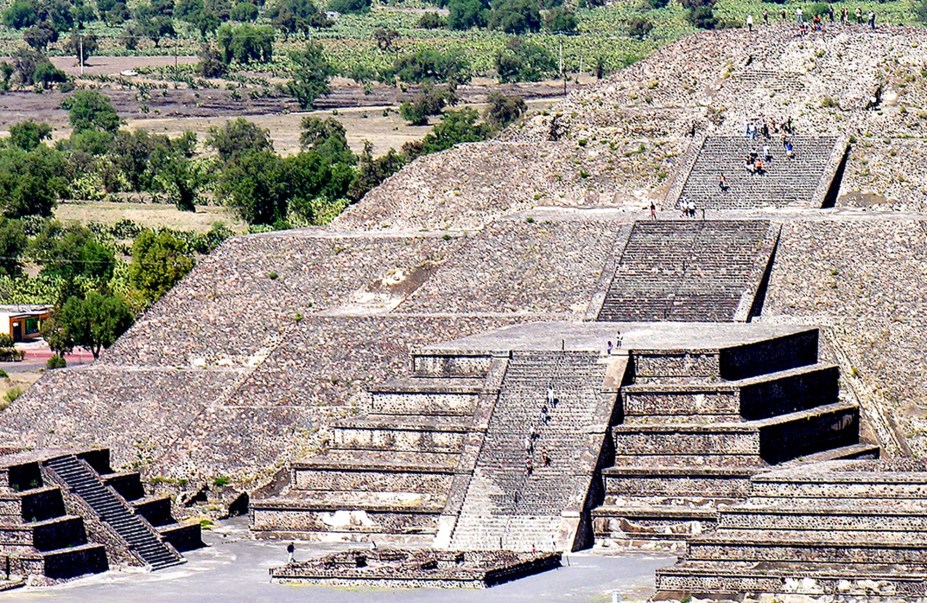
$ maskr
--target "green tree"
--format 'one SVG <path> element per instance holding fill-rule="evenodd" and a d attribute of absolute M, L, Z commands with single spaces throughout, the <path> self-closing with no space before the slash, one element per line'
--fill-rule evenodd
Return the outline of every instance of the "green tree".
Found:
<path fill-rule="evenodd" d="M 444 52 L 435 49 L 423 48 L 412 54 L 402 54 L 395 59 L 393 66 L 393 75 L 402 81 L 412 83 L 432 82 L 465 83 L 470 80 L 470 71 L 469 64 L 462 53 L 455 50 Z"/>
<path fill-rule="evenodd" d="M 26 151 L 31 151 L 40 145 L 42 142 L 50 137 L 52 129 L 48 124 L 36 122 L 32 120 L 27 120 L 15 124 L 10 127 L 10 140 L 12 144 Z"/>
<path fill-rule="evenodd" d="M 22 256 L 27 248 L 28 242 L 22 223 L 18 220 L 0 218 L 0 274 L 7 276 L 16 276 L 22 273 Z"/>
<path fill-rule="evenodd" d="M 224 62 L 228 64 L 234 61 L 241 63 L 269 63 L 273 57 L 273 49 L 274 33 L 273 28 L 266 26 L 254 26 L 246 23 L 235 26 L 224 25 L 218 29 L 216 36 L 216 41 Z"/>
<path fill-rule="evenodd" d="M 49 22 L 42 22 L 26 30 L 23 34 L 23 40 L 32 48 L 40 52 L 45 52 L 51 43 L 57 42 L 59 35 L 57 30 Z"/>
<path fill-rule="evenodd" d="M 99 46 L 97 36 L 92 33 L 83 34 L 74 31 L 69 38 L 65 46 L 66 50 L 85 65 L 90 57 L 97 52 Z"/>
<path fill-rule="evenodd" d="M 644 17 L 633 17 L 628 22 L 627 30 L 629 36 L 639 40 L 644 40 L 653 29 L 653 25 L 650 20 Z"/>
<path fill-rule="evenodd" d="M 400 107 L 400 114 L 409 124 L 420 126 L 427 124 L 429 116 L 440 115 L 445 106 L 452 104 L 456 100 L 452 91 L 447 88 L 438 89 L 431 85 L 427 85 L 410 100 L 403 103 Z"/>
<path fill-rule="evenodd" d="M 548 31 L 555 32 L 574 33 L 577 29 L 577 20 L 573 11 L 565 8 L 555 8 L 547 12 L 544 18 L 545 27 Z"/>
<path fill-rule="evenodd" d="M 448 20 L 437 12 L 424 12 L 420 18 L 415 27 L 419 29 L 440 29 L 448 26 Z"/>
<path fill-rule="evenodd" d="M 15 146 L 0 150 L 0 199 L 3 215 L 10 218 L 18 218 L 32 215 L 49 216 L 65 187 L 65 168 L 64 159 L 61 153 L 44 145 L 40 145 L 31 151 L 27 152 Z"/>
<path fill-rule="evenodd" d="M 206 140 L 207 145 L 217 151 L 221 159 L 225 161 L 230 161 L 249 151 L 255 152 L 272 151 L 273 147 L 270 137 L 269 130 L 262 128 L 243 118 L 238 118 L 226 122 L 221 127 L 215 126 L 209 128 Z"/>
<path fill-rule="evenodd" d="M 249 150 L 240 154 L 236 161 L 228 163 L 221 176 L 218 191 L 228 206 L 235 210 L 242 219 L 251 224 L 271 225 L 286 218 L 290 195 L 285 166 L 282 159 L 269 150 Z"/>
<path fill-rule="evenodd" d="M 3 21 L 6 26 L 13 29 L 22 29 L 36 25 L 39 21 L 38 3 L 30 0 L 16 0 L 3 12 Z"/>
<path fill-rule="evenodd" d="M 153 303 L 159 299 L 187 274 L 195 264 L 193 257 L 188 253 L 184 242 L 167 232 L 156 234 L 150 230 L 145 230 L 136 237 L 132 247 L 132 258 L 129 268 L 129 281 L 145 298 L 149 303 Z"/>
<path fill-rule="evenodd" d="M 356 174 L 347 194 L 348 198 L 354 201 L 360 200 L 368 191 L 373 189 L 394 173 L 398 172 L 409 161 L 407 157 L 391 149 L 386 154 L 376 158 L 372 155 L 372 145 L 365 141 L 364 149 L 360 156 Z"/>
<path fill-rule="evenodd" d="M 290 57 L 293 64 L 292 78 L 285 86 L 286 93 L 294 97 L 302 109 L 309 109 L 317 98 L 330 92 L 329 80 L 336 72 L 324 56 L 322 48 L 318 43 L 311 42 L 307 44 L 305 50 L 291 53 Z"/>
<path fill-rule="evenodd" d="M 204 44 L 198 53 L 200 61 L 196 67 L 201 76 L 207 78 L 220 78 L 225 75 L 228 69 L 227 65 L 223 60 L 222 54 L 210 44 Z"/>
<path fill-rule="evenodd" d="M 538 81 L 555 75 L 557 71 L 557 62 L 553 55 L 543 47 L 536 43 L 518 38 L 511 38 L 506 44 L 504 48 L 496 54 L 495 63 L 497 73 L 501 82 Z"/>
<path fill-rule="evenodd" d="M 917 0 L 914 5 L 914 12 L 917 19 L 919 21 L 922 23 L 927 24 L 927 0 Z"/>
<path fill-rule="evenodd" d="M 474 108 L 465 108 L 459 110 L 447 111 L 444 115 L 441 122 L 422 140 L 422 151 L 427 154 L 446 150 L 459 143 L 483 141 L 490 133 L 490 129 L 484 124 L 478 123 L 479 115 Z"/>
<path fill-rule="evenodd" d="M 311 150 L 326 158 L 331 162 L 354 163 L 356 159 L 351 151 L 347 141 L 345 127 L 334 117 L 320 118 L 311 115 L 303 117 L 301 123 L 300 146 L 302 150 Z"/>
<path fill-rule="evenodd" d="M 711 30 L 715 29 L 718 25 L 718 21 L 714 14 L 712 6 L 708 5 L 696 6 L 690 9 L 687 15 L 687 20 L 694 26 L 700 29 Z"/>
<path fill-rule="evenodd" d="M 289 39 L 290 35 L 297 33 L 307 34 L 315 17 L 319 14 L 319 9 L 309 0 L 277 0 L 266 9 L 265 15 L 271 22 L 275 29 L 280 30 L 284 35 L 285 41 Z"/>
<path fill-rule="evenodd" d="M 303 221 L 310 224 L 324 224 L 336 216 L 347 203 L 345 199 L 354 177 L 354 170 L 350 165 L 337 162 L 333 163 L 315 151 L 299 153 L 284 160 L 289 197 L 288 202 L 288 213 L 292 213 Z"/>
<path fill-rule="evenodd" d="M 488 5 L 482 0 L 449 0 L 447 5 L 449 13 L 448 16 L 448 25 L 451 29 L 458 30 L 464 30 L 472 28 L 485 26 L 488 9 Z"/>
<path fill-rule="evenodd" d="M 197 204 L 200 199 L 200 191 L 207 181 L 207 176 L 201 168 L 201 164 L 188 158 L 174 155 L 167 160 L 157 174 L 158 189 L 166 194 L 170 202 L 181 211 L 194 212 Z"/>
<path fill-rule="evenodd" d="M 250 2 L 238 2 L 232 10 L 230 14 L 232 19 L 239 22 L 253 22 L 259 17 L 259 8 L 254 4 Z"/>
<path fill-rule="evenodd" d="M 488 16 L 487 23 L 490 28 L 503 31 L 510 34 L 521 34 L 540 31 L 541 25 L 541 17 L 537 4 L 532 0 L 499 0 L 493 7 Z"/>
<path fill-rule="evenodd" d="M 385 51 L 390 50 L 394 41 L 400 37 L 400 35 L 398 31 L 391 29 L 379 27 L 375 30 L 373 35 L 379 49 Z"/>
<path fill-rule="evenodd" d="M 74 345 L 73 341 L 54 315 L 52 317 L 43 321 L 40 326 L 40 333 L 52 352 L 58 357 L 63 359 L 64 355 L 73 351 Z"/>
<path fill-rule="evenodd" d="M 372 4 L 372 0 L 329 0 L 328 9 L 343 14 L 359 14 L 369 12 Z"/>
<path fill-rule="evenodd" d="M 94 129 L 113 133 L 117 131 L 122 122 L 109 99 L 97 91 L 79 91 L 74 93 L 62 102 L 61 107 L 69 111 L 69 122 L 75 132 Z"/>
<path fill-rule="evenodd" d="M 525 101 L 521 96 L 513 95 L 507 95 L 498 91 L 493 91 L 488 98 L 488 103 L 484 115 L 484 119 L 496 129 L 501 129 L 518 119 L 526 112 L 527 108 Z"/>
<path fill-rule="evenodd" d="M 134 322 L 134 316 L 129 306 L 121 297 L 90 292 L 83 299 L 76 296 L 69 297 L 60 309 L 56 312 L 54 321 L 56 328 L 60 330 L 60 338 L 64 345 L 77 346 L 88 349 L 97 359 L 102 349 L 110 347 Z"/>
<path fill-rule="evenodd" d="M 64 83 L 68 81 L 67 75 L 62 71 L 56 68 L 51 62 L 46 59 L 38 63 L 35 67 L 32 77 L 32 83 L 41 85 L 43 89 L 49 89 L 52 85 Z"/>
<path fill-rule="evenodd" d="M 78 277 L 102 284 L 108 282 L 112 276 L 116 261 L 113 250 L 101 244 L 87 228 L 81 225 L 64 226 L 56 221 L 49 221 L 30 243 L 29 254 L 38 263 L 44 265 L 41 274 L 73 283 Z"/>

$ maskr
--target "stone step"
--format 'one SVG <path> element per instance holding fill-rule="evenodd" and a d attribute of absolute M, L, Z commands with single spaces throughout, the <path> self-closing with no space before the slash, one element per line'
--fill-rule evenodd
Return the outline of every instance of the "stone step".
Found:
<path fill-rule="evenodd" d="M 34 522 L 9 525 L 0 525 L 0 551 L 4 554 L 20 554 L 34 552 L 44 552 L 87 544 L 87 539 L 82 518 L 74 515 L 62 515 L 62 516 Z"/>
<path fill-rule="evenodd" d="M 751 486 L 750 478 L 763 467 L 676 467 L 614 467 L 603 470 L 605 485 L 605 500 L 607 504 L 629 503 L 647 496 L 651 499 L 691 499 L 704 500 L 716 499 L 735 500 L 744 498 L 749 494 Z"/>
<path fill-rule="evenodd" d="M 742 529 L 779 530 L 818 532 L 823 531 L 884 531 L 887 537 L 894 532 L 927 532 L 927 505 L 919 501 L 880 501 L 878 505 L 868 501 L 837 499 L 791 499 L 786 505 L 754 500 L 725 509 L 718 522 L 721 528 Z M 817 538 L 816 533 L 809 538 Z"/>
<path fill-rule="evenodd" d="M 105 547 L 100 544 L 83 544 L 76 546 L 31 554 L 26 554 L 10 558 L 11 564 L 10 570 L 12 575 L 25 575 L 42 576 L 46 579 L 54 581 L 71 579 L 88 574 L 107 571 L 109 567 Z"/>
<path fill-rule="evenodd" d="M 815 198 L 825 177 L 831 177 L 825 170 L 837 150 L 838 138 L 830 136 L 791 136 L 795 155 L 793 159 L 786 159 L 782 143 L 777 140 L 750 140 L 744 137 L 712 136 L 706 138 L 680 194 L 695 202 L 698 209 L 748 209 L 761 207 L 790 205 L 809 206 L 823 200 Z M 761 153 L 764 143 L 769 145 L 773 160 L 765 163 L 765 175 L 749 174 L 744 167 L 745 158 L 750 151 Z M 723 172 L 729 187 L 727 191 L 720 191 L 717 180 Z"/>
<path fill-rule="evenodd" d="M 850 565 L 822 563 L 813 565 L 792 566 L 788 564 L 756 563 L 727 564 L 721 565 L 711 562 L 686 560 L 677 565 L 658 569 L 656 581 L 659 597 L 666 598 L 676 594 L 679 600 L 687 596 L 716 600 L 720 597 L 750 593 L 767 593 L 772 595 L 811 596 L 816 597 L 838 595 L 842 597 L 861 596 L 870 602 L 881 593 L 894 600 L 913 600 L 927 593 L 927 573 L 922 566 L 863 563 Z"/>
<path fill-rule="evenodd" d="M 859 409 L 849 402 L 837 402 L 810 409 L 745 423 L 682 424 L 622 424 L 613 429 L 616 455 L 623 456 L 666 454 L 666 451 L 679 451 L 680 456 L 693 455 L 754 455 L 769 463 L 778 463 L 831 448 L 858 443 Z"/>
<path fill-rule="evenodd" d="M 656 541 L 678 545 L 690 538 L 713 528 L 716 524 L 718 513 L 715 502 L 703 506 L 663 504 L 638 504 L 634 501 L 618 505 L 606 504 L 593 510 L 593 529 L 597 540 L 628 541 L 633 545 L 633 541 Z"/>
<path fill-rule="evenodd" d="M 483 379 L 413 378 L 408 379 L 392 380 L 370 390 L 371 398 L 371 412 L 381 414 L 406 415 L 453 415 L 468 416 L 472 414 L 483 386 Z"/>
<path fill-rule="evenodd" d="M 921 563 L 927 551 L 927 542 L 922 535 L 896 532 L 889 537 L 882 531 L 824 532 L 769 530 L 720 529 L 689 540 L 685 559 L 690 560 L 764 562 L 787 562 L 812 566 L 817 563 Z"/>
<path fill-rule="evenodd" d="M 715 383 L 683 384 L 676 383 L 634 384 L 622 388 L 625 412 L 625 423 L 706 422 L 725 422 L 760 419 L 811 408 L 836 401 L 838 396 L 839 369 L 833 365 L 819 363 L 745 379 Z"/>
<path fill-rule="evenodd" d="M 443 417 L 374 415 L 368 417 L 341 421 L 333 428 L 333 447 L 341 449 L 370 450 L 390 450 L 402 452 L 420 451 L 439 452 L 458 452 L 470 427 L 468 418 L 460 417 Z"/>
<path fill-rule="evenodd" d="M 764 473 L 753 478 L 752 493 L 755 498 L 780 499 L 798 499 L 807 498 L 822 499 L 839 498 L 877 501 L 899 499 L 927 499 L 927 472 L 921 468 L 903 473 L 881 471 L 882 461 L 869 461 L 847 460 L 822 463 L 811 466 L 802 466 Z"/>

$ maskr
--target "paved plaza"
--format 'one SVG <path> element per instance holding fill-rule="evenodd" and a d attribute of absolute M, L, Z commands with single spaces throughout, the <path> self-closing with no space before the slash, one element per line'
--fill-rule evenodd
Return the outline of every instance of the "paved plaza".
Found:
<path fill-rule="evenodd" d="M 26 588 L 4 593 L 3 600 L 13 602 L 146 602 L 268 602 L 357 603 L 373 601 L 380 603 L 414 603 L 428 601 L 447 603 L 506 602 L 549 602 L 606 603 L 612 601 L 612 593 L 620 593 L 622 601 L 644 601 L 653 591 L 655 569 L 672 564 L 675 558 L 659 555 L 650 556 L 639 554 L 627 555 L 571 554 L 567 556 L 561 569 L 486 590 L 443 590 L 433 589 L 401 590 L 336 588 L 270 583 L 267 570 L 286 561 L 285 543 L 273 541 L 255 541 L 248 537 L 246 520 L 240 518 L 220 523 L 215 529 L 204 531 L 204 539 L 210 547 L 186 553 L 187 564 L 153 573 L 108 572 L 50 588 Z M 317 556 L 340 549 L 342 545 L 297 543 L 297 557 Z"/>

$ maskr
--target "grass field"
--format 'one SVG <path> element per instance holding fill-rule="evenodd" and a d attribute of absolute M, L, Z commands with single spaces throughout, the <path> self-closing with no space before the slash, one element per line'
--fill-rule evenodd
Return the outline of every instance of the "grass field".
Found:
<path fill-rule="evenodd" d="M 129 202 L 70 202 L 60 202 L 55 211 L 55 217 L 65 223 L 83 223 L 96 222 L 111 226 L 121 220 L 130 220 L 143 227 L 155 228 L 164 227 L 172 229 L 202 233 L 208 232 L 214 223 L 221 222 L 236 232 L 246 232 L 246 225 L 225 207 L 207 206 L 198 207 L 195 213 L 178 211 L 173 205 Z"/>

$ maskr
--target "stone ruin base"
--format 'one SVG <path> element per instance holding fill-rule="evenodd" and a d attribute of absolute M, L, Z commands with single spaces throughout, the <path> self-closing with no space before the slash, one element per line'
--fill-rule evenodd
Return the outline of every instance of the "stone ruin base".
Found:
<path fill-rule="evenodd" d="M 545 552 L 533 553 L 506 551 L 457 551 L 381 549 L 377 550 L 352 550 L 333 554 L 314 560 L 289 564 L 269 570 L 272 580 L 284 582 L 299 582 L 331 586 L 374 586 L 408 588 L 486 588 L 561 567 L 561 552 Z"/>
<path fill-rule="evenodd" d="M 760 596 L 740 595 L 705 599 L 698 597 L 672 598 L 654 597 L 651 601 L 659 601 L 663 603 L 677 603 L 684 601 L 691 603 L 927 603 L 927 598 L 892 595 L 868 594 L 841 594 L 837 595 L 827 594 L 819 595 L 785 594 L 774 595 L 770 594 L 758 595 Z"/>

